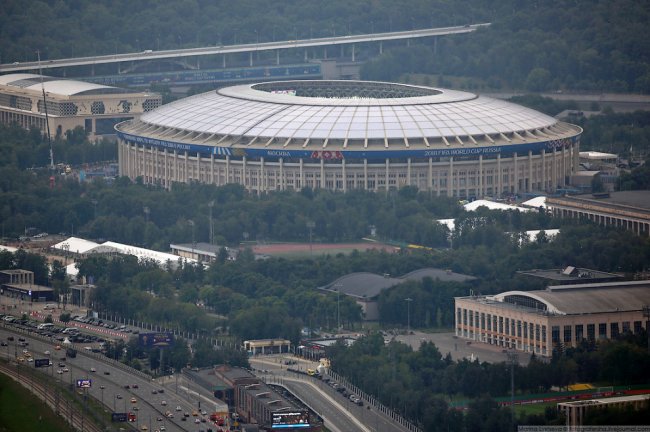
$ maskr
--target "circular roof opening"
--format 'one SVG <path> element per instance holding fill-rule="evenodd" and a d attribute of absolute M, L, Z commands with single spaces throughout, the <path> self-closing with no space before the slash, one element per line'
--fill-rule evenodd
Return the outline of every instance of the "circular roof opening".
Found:
<path fill-rule="evenodd" d="M 290 81 L 286 82 L 274 82 L 255 84 L 251 86 L 252 89 L 274 94 L 284 94 L 301 97 L 310 98 L 341 99 L 393 99 L 419 97 L 437 95 L 442 94 L 439 90 L 431 88 L 380 82 L 356 81 Z"/>

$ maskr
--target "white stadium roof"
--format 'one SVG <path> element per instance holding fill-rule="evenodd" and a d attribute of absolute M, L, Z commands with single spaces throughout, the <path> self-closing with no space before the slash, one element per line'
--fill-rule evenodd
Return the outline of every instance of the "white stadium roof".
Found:
<path fill-rule="evenodd" d="M 46 92 L 51 94 L 65 96 L 88 94 L 132 93 L 131 91 L 115 87 L 108 86 L 86 82 L 55 77 L 43 76 L 36 74 L 19 73 L 21 74 L 16 74 L 0 75 L 0 85 L 22 89 L 41 92 L 43 86 Z"/>
<path fill-rule="evenodd" d="M 550 116 L 513 103 L 460 91 L 386 83 L 347 81 L 290 81 L 228 87 L 176 101 L 145 114 L 132 130 L 126 129 L 126 133 L 163 133 L 162 128 L 203 134 L 205 142 L 211 135 L 237 137 L 240 143 L 263 137 L 262 144 L 270 139 L 294 140 L 397 140 L 409 148 L 409 139 L 447 139 L 449 144 L 473 146 L 487 135 L 517 134 L 516 141 L 525 142 L 565 137 L 567 133 L 575 134 Z"/>

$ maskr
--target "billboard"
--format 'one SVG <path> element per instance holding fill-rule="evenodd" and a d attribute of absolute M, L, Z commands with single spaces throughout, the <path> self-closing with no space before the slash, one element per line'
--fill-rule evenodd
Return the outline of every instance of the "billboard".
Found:
<path fill-rule="evenodd" d="M 169 332 L 159 332 L 155 333 L 139 333 L 139 345 L 142 347 L 167 347 L 173 345 L 173 334 Z"/>
<path fill-rule="evenodd" d="M 50 360 L 48 359 L 35 359 L 34 362 L 34 366 L 37 367 L 48 367 L 50 364 Z"/>
<path fill-rule="evenodd" d="M 309 414 L 305 411 L 300 412 L 276 412 L 272 414 L 272 429 L 306 428 L 311 427 L 309 420 Z"/>
<path fill-rule="evenodd" d="M 78 379 L 77 378 L 76 383 L 77 388 L 91 388 L 92 384 L 92 380 L 88 379 Z"/>

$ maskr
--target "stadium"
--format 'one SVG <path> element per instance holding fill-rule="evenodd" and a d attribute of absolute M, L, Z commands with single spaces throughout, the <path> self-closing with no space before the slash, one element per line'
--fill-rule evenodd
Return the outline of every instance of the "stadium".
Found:
<path fill-rule="evenodd" d="M 460 91 L 391 83 L 359 81 L 283 81 L 232 86 L 186 98 L 160 107 L 133 120 L 115 125 L 119 141 L 119 166 L 121 175 L 169 188 L 175 182 L 198 182 L 219 185 L 237 182 L 253 193 L 309 187 L 341 191 L 356 189 L 385 191 L 411 185 L 438 195 L 465 198 L 554 191 L 565 186 L 570 175 L 578 169 L 580 128 L 533 110 L 509 102 Z"/>

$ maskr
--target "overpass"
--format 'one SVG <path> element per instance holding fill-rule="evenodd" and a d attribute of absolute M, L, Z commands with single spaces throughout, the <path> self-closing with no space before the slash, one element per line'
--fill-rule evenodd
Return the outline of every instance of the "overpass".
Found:
<path fill-rule="evenodd" d="M 62 59 L 29 62 L 6 64 L 0 65 L 0 73 L 12 73 L 24 71 L 42 70 L 77 66 L 90 66 L 104 64 L 165 59 L 175 59 L 183 57 L 193 57 L 211 55 L 222 55 L 240 53 L 249 53 L 251 67 L 254 52 L 278 50 L 277 59 L 279 64 L 279 50 L 288 49 L 341 45 L 353 45 L 352 57 L 354 62 L 354 44 L 359 43 L 378 42 L 382 51 L 382 41 L 388 41 L 471 33 L 482 27 L 487 27 L 491 23 L 481 23 L 470 25 L 423 29 L 393 32 L 340 36 L 309 39 L 294 40 L 220 46 L 165 50 L 158 51 L 146 50 L 141 52 Z"/>

